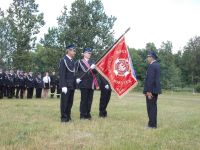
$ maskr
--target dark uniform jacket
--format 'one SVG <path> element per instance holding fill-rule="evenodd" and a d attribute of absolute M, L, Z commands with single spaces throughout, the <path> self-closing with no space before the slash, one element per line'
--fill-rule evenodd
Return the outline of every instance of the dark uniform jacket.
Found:
<path fill-rule="evenodd" d="M 19 80 L 19 74 L 16 74 L 15 77 L 15 87 L 19 87 L 20 78 Z"/>
<path fill-rule="evenodd" d="M 58 76 L 56 76 L 55 81 L 57 87 L 59 87 L 59 80 Z"/>
<path fill-rule="evenodd" d="M 76 78 L 80 78 L 80 76 L 82 81 L 76 86 L 81 89 L 82 88 L 90 89 L 94 89 L 95 88 L 93 84 L 93 80 L 94 80 L 91 72 L 92 71 L 93 73 L 96 77 L 97 72 L 94 68 L 93 70 L 89 71 L 88 70 L 87 72 L 88 68 L 84 63 L 83 60 L 78 60 L 76 63 Z M 89 59 L 88 63 L 91 67 L 92 64 L 94 64 L 94 62 L 90 60 Z M 86 74 L 83 76 L 81 75 Z"/>
<path fill-rule="evenodd" d="M 51 81 L 50 83 L 52 87 L 53 85 L 53 87 L 56 86 L 56 75 L 51 75 L 50 77 Z"/>
<path fill-rule="evenodd" d="M 160 94 L 161 92 L 160 77 L 160 66 L 157 62 L 158 61 L 153 62 L 151 65 L 150 63 L 147 69 L 145 81 L 144 85 L 144 89 L 143 93 L 146 94 L 148 92 L 150 92 L 154 94 Z"/>
<path fill-rule="evenodd" d="M 62 58 L 60 62 L 59 73 L 60 79 L 59 77 L 59 82 L 60 88 L 65 87 L 67 87 L 69 89 L 75 89 L 76 85 L 75 72 L 75 63 L 72 59 L 71 61 L 67 56 L 64 56 L 64 58 Z"/>
<path fill-rule="evenodd" d="M 44 86 L 43 79 L 38 77 L 36 77 L 35 80 L 35 88 L 43 88 Z"/>
<path fill-rule="evenodd" d="M 28 75 L 26 79 L 26 87 L 29 88 L 34 88 L 35 84 L 34 78 L 29 75 Z"/>
<path fill-rule="evenodd" d="M 25 79 L 23 75 L 21 74 L 17 75 L 16 74 L 15 82 L 15 86 L 18 87 L 25 87 Z"/>
<path fill-rule="evenodd" d="M 10 87 L 15 87 L 15 75 L 13 74 L 8 74 L 7 77 L 7 86 Z"/>

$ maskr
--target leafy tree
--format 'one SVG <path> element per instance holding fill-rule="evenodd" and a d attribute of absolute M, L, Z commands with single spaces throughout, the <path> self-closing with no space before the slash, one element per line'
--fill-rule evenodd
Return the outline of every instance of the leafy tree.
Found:
<path fill-rule="evenodd" d="M 57 49 L 53 48 L 45 47 L 39 44 L 38 44 L 36 49 L 34 53 L 33 52 L 33 57 L 34 63 L 33 63 L 35 67 L 35 71 L 38 72 L 54 71 L 58 71 L 57 68 L 58 70 L 59 59 L 61 58 L 60 53 Z"/>
<path fill-rule="evenodd" d="M 160 47 L 158 56 L 159 55 L 161 70 L 161 79 L 162 87 L 166 89 L 170 89 L 174 87 L 180 86 L 181 85 L 180 70 L 175 64 L 174 57 L 172 53 L 172 43 L 169 41 L 166 42 L 162 42 L 161 49 Z"/>
<path fill-rule="evenodd" d="M 191 85 L 192 84 L 194 85 L 200 82 L 200 66 L 199 68 L 200 60 L 200 37 L 198 36 L 195 37 L 190 39 L 188 43 L 184 48 L 183 54 L 182 57 L 182 62 L 181 69 L 183 73 L 183 77 L 184 77 L 186 83 Z"/>
<path fill-rule="evenodd" d="M 13 67 L 16 68 L 23 69 L 27 69 L 25 65 L 23 64 L 28 64 L 31 62 L 30 57 L 31 59 L 29 52 L 31 51 L 35 44 L 36 36 L 39 32 L 40 27 L 44 26 L 43 13 L 39 13 L 38 8 L 38 4 L 35 3 L 35 0 L 13 0 L 13 1 L 8 10 L 7 11 L 7 17 L 6 15 L 7 22 L 10 28 L 9 27 L 10 31 L 9 37 L 11 37 L 11 39 L 10 43 L 14 43 L 12 47 L 13 51 L 11 52 L 12 54 Z"/>
<path fill-rule="evenodd" d="M 51 48 L 61 49 L 63 48 L 59 41 L 59 38 L 60 34 L 58 28 L 54 27 L 48 29 L 48 33 L 44 34 L 44 38 L 40 40 L 40 42 L 44 47 Z"/>
<path fill-rule="evenodd" d="M 7 68 L 10 68 L 12 65 L 12 61 L 11 63 L 12 58 L 11 55 L 14 50 L 13 47 L 15 46 L 13 42 L 12 44 L 13 38 L 9 35 L 11 35 L 10 28 L 9 24 L 8 23 L 7 19 L 4 14 L 4 12 L 0 10 L 0 66 Z"/>
<path fill-rule="evenodd" d="M 143 73 L 147 70 L 145 70 L 146 68 L 146 64 L 144 60 L 144 58 L 143 60 L 140 54 L 140 50 L 137 50 L 133 48 L 129 48 L 129 52 L 132 59 L 134 68 L 136 72 L 137 78 L 139 80 L 143 82 L 141 82 L 143 85 L 144 76 L 145 78 L 145 73 Z"/>
<path fill-rule="evenodd" d="M 83 47 L 90 47 L 94 49 L 94 58 L 96 58 L 108 47 L 106 46 L 111 46 L 114 40 L 113 35 L 113 31 L 112 29 L 116 18 L 112 16 L 111 17 L 107 16 L 105 12 L 104 13 L 104 8 L 102 3 L 101 0 L 94 0 L 87 3 L 86 0 L 74 0 L 76 1 L 72 3 L 70 12 L 67 9 L 67 7 L 64 7 L 64 10 L 62 14 L 58 19 L 58 27 L 60 34 L 61 32 L 59 41 L 63 48 L 67 45 L 71 43 L 74 43 L 77 47 L 77 56 L 80 57 L 82 50 Z"/>

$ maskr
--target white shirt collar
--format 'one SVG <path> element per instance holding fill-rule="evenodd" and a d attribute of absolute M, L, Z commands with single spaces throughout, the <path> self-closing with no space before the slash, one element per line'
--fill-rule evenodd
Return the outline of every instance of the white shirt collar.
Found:
<path fill-rule="evenodd" d="M 71 61 L 72 59 L 69 55 L 66 55 Z"/>
<path fill-rule="evenodd" d="M 156 60 L 153 60 L 150 64 L 154 63 Z"/>
<path fill-rule="evenodd" d="M 84 58 L 84 60 L 88 62 L 89 60 L 90 59 Z"/>

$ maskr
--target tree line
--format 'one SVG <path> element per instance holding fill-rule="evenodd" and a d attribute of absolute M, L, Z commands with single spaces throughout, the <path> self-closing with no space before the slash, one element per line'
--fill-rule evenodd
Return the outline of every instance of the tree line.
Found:
<path fill-rule="evenodd" d="M 39 29 L 45 25 L 44 14 L 38 10 L 39 6 L 34 0 L 13 0 L 8 9 L 4 11 L 0 9 L 0 66 L 6 69 L 21 69 L 25 71 L 43 72 L 48 71 L 57 71 L 60 58 L 62 58 L 65 52 L 65 46 L 72 43 L 77 46 L 77 52 L 76 59 L 81 58 L 82 47 L 90 47 L 94 50 L 93 59 L 95 60 L 101 56 L 115 41 L 113 27 L 117 18 L 114 16 L 109 16 L 105 13 L 103 3 L 99 0 L 93 0 L 88 2 L 85 0 L 75 0 L 71 5 L 69 10 L 69 6 L 64 6 L 61 15 L 57 17 L 57 26 L 53 27 L 49 27 L 48 31 L 40 41 L 36 43 L 38 32 L 39 34 Z M 137 49 L 129 47 L 129 49 L 140 85 L 143 86 L 143 82 L 147 65 L 145 59 L 146 59 L 147 51 L 152 50 L 156 51 L 158 55 L 161 68 L 161 78 L 162 88 L 167 89 L 171 89 L 175 87 L 190 87 L 196 89 L 197 92 L 200 92 L 200 66 L 199 68 L 200 60 L 200 36 L 195 36 L 190 39 L 183 49 L 174 54 L 172 52 L 173 44 L 169 41 L 163 41 L 158 49 L 154 43 L 147 43 L 145 48 L 141 49 Z"/>

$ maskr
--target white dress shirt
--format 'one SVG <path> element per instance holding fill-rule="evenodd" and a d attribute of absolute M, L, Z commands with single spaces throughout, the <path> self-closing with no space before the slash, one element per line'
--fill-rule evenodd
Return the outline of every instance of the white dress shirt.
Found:
<path fill-rule="evenodd" d="M 44 78 L 43 76 L 43 82 L 46 83 L 50 83 L 50 81 L 51 81 L 49 76 L 45 76 Z"/>

